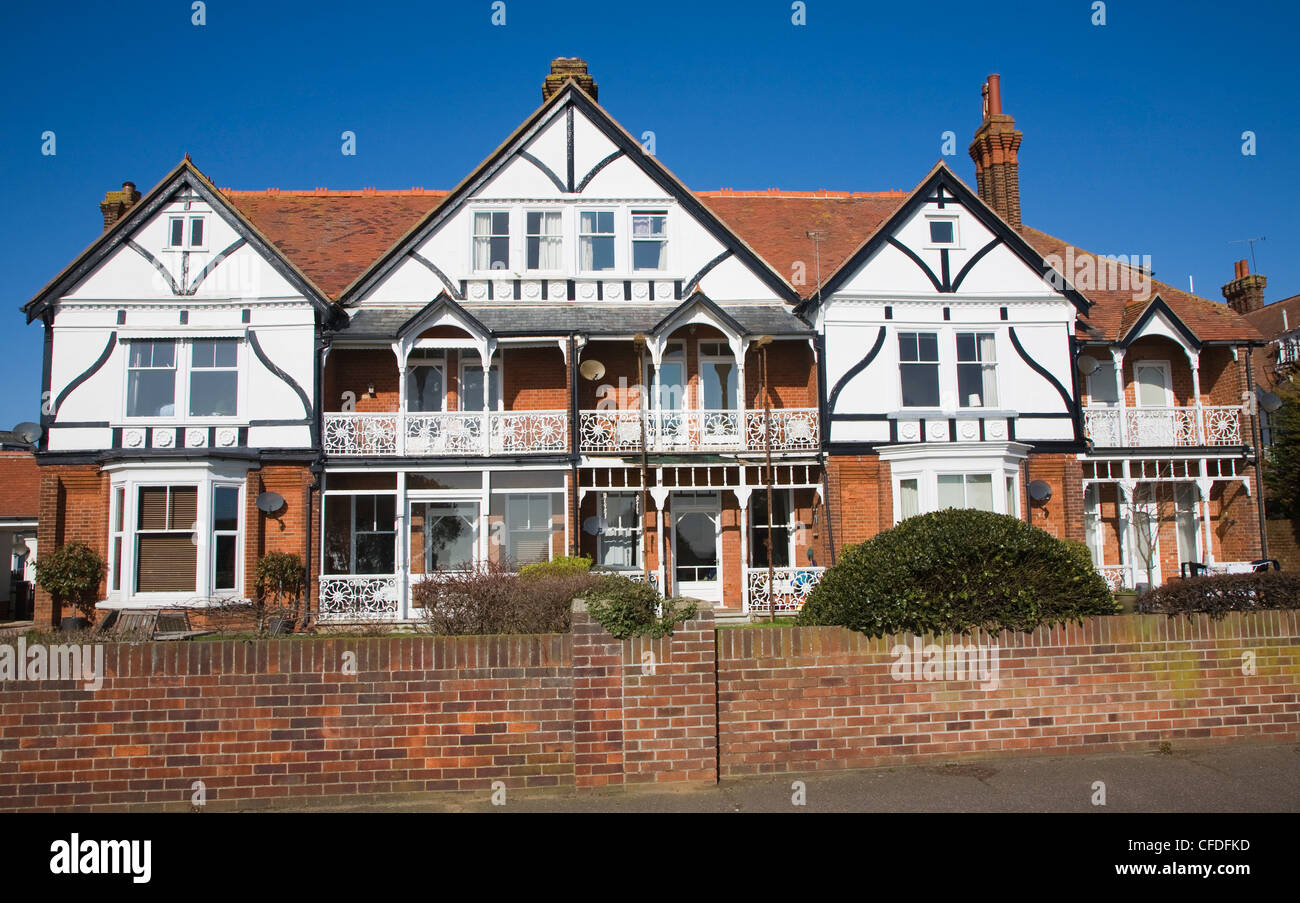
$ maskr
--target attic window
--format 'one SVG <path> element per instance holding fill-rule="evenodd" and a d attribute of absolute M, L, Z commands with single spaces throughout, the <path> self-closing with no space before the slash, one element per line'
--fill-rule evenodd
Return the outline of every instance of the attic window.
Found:
<path fill-rule="evenodd" d="M 950 246 L 956 244 L 956 224 L 954 219 L 929 219 L 929 233 L 931 245 L 945 245 Z"/>
<path fill-rule="evenodd" d="M 185 217 L 181 216 L 169 218 L 168 247 L 179 249 L 203 249 L 205 240 L 205 228 L 204 217 L 200 216 Z"/>

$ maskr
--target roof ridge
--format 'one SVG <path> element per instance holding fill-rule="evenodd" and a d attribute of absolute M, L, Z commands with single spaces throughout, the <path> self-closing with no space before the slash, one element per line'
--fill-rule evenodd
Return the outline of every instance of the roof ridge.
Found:
<path fill-rule="evenodd" d="M 285 197 L 354 196 L 444 196 L 450 192 L 445 189 L 428 189 L 421 187 L 413 187 L 409 189 L 379 189 L 372 187 L 353 189 L 329 189 L 322 187 L 311 189 L 283 189 L 272 187 L 264 189 L 243 190 L 224 187 L 219 189 L 222 194 L 234 197 Z"/>
<path fill-rule="evenodd" d="M 896 190 L 873 192 L 836 191 L 823 189 L 815 191 L 797 191 L 772 188 L 764 189 L 745 189 L 721 188 L 714 190 L 695 190 L 691 192 L 698 197 L 739 197 L 748 198 L 767 197 L 803 199 L 808 198 L 829 199 L 872 198 L 901 198 L 907 196 L 907 192 Z"/>

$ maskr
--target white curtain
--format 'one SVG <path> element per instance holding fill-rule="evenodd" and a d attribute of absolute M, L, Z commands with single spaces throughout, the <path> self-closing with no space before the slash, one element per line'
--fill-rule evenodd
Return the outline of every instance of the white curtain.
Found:
<path fill-rule="evenodd" d="M 580 232 L 582 236 L 580 242 L 580 268 L 585 271 L 594 270 L 594 247 L 595 239 L 591 236 L 597 230 L 597 216 L 593 213 L 580 213 Z"/>
<path fill-rule="evenodd" d="M 492 220 L 491 213 L 481 212 L 474 214 L 474 270 L 491 270 L 491 248 Z"/>
<path fill-rule="evenodd" d="M 562 235 L 561 212 L 548 212 L 542 214 L 539 244 L 539 269 L 546 270 L 559 270 L 562 266 L 561 254 L 562 250 Z"/>
<path fill-rule="evenodd" d="M 995 336 L 991 333 L 978 335 L 978 343 L 979 359 L 982 365 L 982 388 L 983 392 L 982 407 L 993 407 L 997 404 Z"/>

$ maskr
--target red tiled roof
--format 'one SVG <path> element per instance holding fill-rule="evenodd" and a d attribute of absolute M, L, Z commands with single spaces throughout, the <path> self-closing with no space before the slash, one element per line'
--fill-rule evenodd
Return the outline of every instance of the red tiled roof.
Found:
<path fill-rule="evenodd" d="M 1151 298 L 1135 301 L 1131 290 L 1089 289 L 1080 292 L 1094 304 L 1084 321 L 1079 322 L 1081 335 L 1098 341 L 1118 341 L 1137 322 L 1156 295 L 1163 299 L 1183 323 L 1202 341 L 1260 341 L 1263 337 L 1258 330 L 1224 303 L 1201 298 L 1153 279 L 1151 283 Z M 1064 259 L 1069 242 L 1023 225 L 1019 230 L 1022 237 L 1042 256 L 1056 255 Z M 1076 246 L 1074 252 L 1076 257 L 1089 252 Z M 1128 267 L 1130 275 L 1136 272 Z"/>
<path fill-rule="evenodd" d="M 334 299 L 448 195 L 447 190 L 363 190 L 261 191 L 221 190 L 233 204 L 308 277 Z M 809 297 L 816 291 L 818 254 L 822 281 L 826 280 L 907 201 L 909 193 L 898 191 L 878 193 L 837 192 L 743 191 L 723 189 L 695 192 L 695 196 L 801 294 Z M 1158 294 L 1202 341 L 1262 340 L 1262 332 L 1279 332 L 1281 304 L 1296 302 L 1287 315 L 1300 314 L 1300 296 L 1268 306 L 1246 318 L 1239 317 L 1226 304 L 1205 299 L 1153 280 L 1152 295 Z M 1092 340 L 1117 341 L 1140 319 L 1150 300 L 1134 301 L 1130 291 L 1092 289 L 1081 292 L 1095 304 L 1079 330 Z M 1024 226 L 1019 233 L 1041 255 L 1064 255 L 1068 242 Z M 804 284 L 794 284 L 795 262 L 804 263 Z M 808 235 L 809 231 L 823 232 L 819 249 Z M 1273 330 L 1270 317 L 1279 321 Z"/>
<path fill-rule="evenodd" d="M 1261 334 L 1270 339 L 1275 338 L 1289 331 L 1300 328 L 1300 294 L 1265 305 L 1265 306 L 1245 314 L 1244 318 L 1252 324 Z"/>
<path fill-rule="evenodd" d="M 823 283 L 908 199 L 905 192 L 882 193 L 746 191 L 723 190 L 695 192 L 696 197 L 728 226 L 802 295 L 810 296 L 816 291 L 818 258 Z M 804 283 L 798 286 L 792 282 L 795 261 L 804 263 Z M 810 231 L 822 232 L 820 247 L 806 234 Z"/>
<path fill-rule="evenodd" d="M 357 191 L 285 191 L 274 189 L 263 191 L 237 191 L 222 188 L 222 194 L 323 291 L 334 300 L 384 252 L 407 233 L 419 219 L 443 201 L 448 192 L 417 189 L 398 191 L 361 190 Z"/>

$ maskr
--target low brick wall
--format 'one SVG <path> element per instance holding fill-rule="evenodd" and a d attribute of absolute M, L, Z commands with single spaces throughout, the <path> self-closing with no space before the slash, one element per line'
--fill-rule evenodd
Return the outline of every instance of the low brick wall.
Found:
<path fill-rule="evenodd" d="M 890 671 L 902 657 L 891 654 L 898 644 L 916 649 L 913 636 L 873 639 L 838 628 L 774 628 L 719 631 L 718 666 L 720 776 L 868 767 L 931 759 L 1022 754 L 1087 753 L 1245 739 L 1285 742 L 1300 738 L 1300 613 L 1275 611 L 1257 614 L 1231 614 L 1222 620 L 1132 616 L 1095 618 L 1080 625 L 1039 629 L 1031 633 L 925 638 L 922 645 L 997 644 L 997 687 L 982 688 L 978 680 L 918 680 L 910 667 L 899 681 Z M 1243 653 L 1252 653 L 1253 674 L 1244 673 Z"/>
<path fill-rule="evenodd" d="M 0 809 L 187 809 L 200 780 L 210 809 L 403 798 L 449 790 L 489 791 L 496 780 L 513 789 L 715 782 L 719 777 L 875 766 L 909 761 L 1009 754 L 1091 752 L 1246 739 L 1279 742 L 1300 740 L 1300 615 L 1293 611 L 1176 621 L 1156 616 L 1113 617 L 1021 635 L 874 640 L 836 628 L 715 628 L 708 606 L 669 639 L 616 641 L 578 606 L 571 635 L 452 638 L 314 639 L 256 642 L 231 641 L 104 646 L 105 681 L 97 691 L 66 681 L 0 681 Z M 980 687 L 980 680 L 925 680 L 923 671 L 894 677 L 896 644 L 998 644 L 996 686 Z"/>

